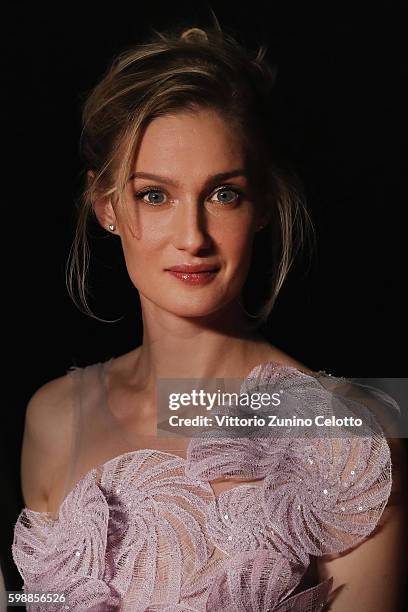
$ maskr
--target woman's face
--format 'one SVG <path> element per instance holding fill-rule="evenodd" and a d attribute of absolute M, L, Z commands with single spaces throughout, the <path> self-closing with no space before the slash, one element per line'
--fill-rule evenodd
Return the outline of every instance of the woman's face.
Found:
<path fill-rule="evenodd" d="M 104 226 L 112 222 L 116 225 L 115 233 L 120 235 L 129 276 L 140 295 L 142 307 L 146 300 L 169 312 L 185 317 L 196 317 L 210 314 L 238 298 L 249 271 L 253 239 L 257 226 L 261 221 L 260 212 L 251 195 L 248 179 L 245 175 L 244 152 L 238 133 L 214 111 L 203 109 L 193 113 L 187 111 L 154 119 L 145 130 L 138 150 L 132 175 L 139 173 L 154 175 L 150 177 L 134 176 L 128 183 L 126 197 L 129 214 L 127 219 L 117 204 L 114 210 L 109 203 L 111 217 L 104 219 Z M 218 269 L 211 276 L 179 277 L 168 271 L 171 266 L 192 264 L 208 264 Z"/>

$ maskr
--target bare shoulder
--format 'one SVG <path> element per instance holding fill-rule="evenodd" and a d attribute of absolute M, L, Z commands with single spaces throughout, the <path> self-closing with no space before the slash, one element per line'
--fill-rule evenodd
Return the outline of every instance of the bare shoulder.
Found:
<path fill-rule="evenodd" d="M 21 455 L 21 483 L 23 496 L 26 507 L 38 511 L 48 511 L 47 503 L 49 495 L 68 456 L 72 435 L 72 420 L 73 414 L 72 389 L 73 381 L 72 376 L 66 374 L 49 381 L 37 389 L 30 398 L 26 408 L 25 421 Z"/>
<path fill-rule="evenodd" d="M 138 367 L 142 345 L 138 346 L 125 354 L 115 356 L 112 364 L 107 372 L 106 377 L 109 382 L 108 387 L 111 389 L 120 386 L 126 386 L 131 379 L 133 388 L 137 388 L 137 382 L 134 378 L 135 371 L 139 374 L 141 379 L 143 379 L 143 372 Z"/>

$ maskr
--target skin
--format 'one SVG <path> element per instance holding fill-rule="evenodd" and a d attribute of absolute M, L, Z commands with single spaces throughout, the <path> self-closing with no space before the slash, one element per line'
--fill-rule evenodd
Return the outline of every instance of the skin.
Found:
<path fill-rule="evenodd" d="M 132 380 L 136 387 L 142 383 L 145 390 L 153 390 L 156 377 L 204 377 L 236 375 L 248 369 L 254 349 L 259 350 L 259 336 L 246 333 L 246 319 L 238 300 L 250 266 L 252 246 L 258 224 L 267 221 L 267 213 L 262 215 L 263 203 L 255 203 L 251 196 L 248 180 L 245 176 L 237 176 L 221 182 L 206 183 L 208 178 L 218 173 L 244 168 L 244 152 L 238 135 L 213 111 L 202 110 L 195 113 L 185 112 L 158 118 L 151 122 L 144 134 L 135 165 L 134 171 L 153 173 L 180 183 L 177 187 L 162 182 L 139 178 L 129 182 L 126 197 L 130 211 L 138 210 L 138 218 L 130 228 L 122 209 L 103 199 L 94 203 L 94 209 L 100 223 L 105 229 L 111 223 L 116 226 L 115 232 L 120 238 L 130 279 L 140 294 L 144 333 L 142 346 L 135 357 Z M 214 263 L 222 267 L 215 279 L 205 286 L 188 286 L 165 271 L 166 267 L 183 263 Z M 153 185 L 160 187 L 161 191 L 136 202 L 132 199 L 136 192 Z M 217 188 L 226 183 L 232 186 L 229 190 L 217 193 Z M 230 189 L 234 186 L 245 192 L 241 198 Z M 155 207 L 148 201 L 160 201 Z M 263 341 L 263 348 L 272 348 Z M 222 203 L 222 196 L 229 204 Z"/>
<path fill-rule="evenodd" d="M 173 180 L 177 185 L 139 178 L 129 182 L 126 194 L 130 217 L 108 199 L 97 199 L 93 205 L 99 223 L 105 228 L 112 224 L 121 243 L 129 276 L 140 295 L 143 321 L 143 342 L 141 346 L 114 359 L 106 379 L 110 408 L 129 433 L 140 440 L 140 448 L 155 447 L 184 455 L 188 440 L 174 440 L 164 448 L 155 434 L 154 388 L 156 378 L 245 377 L 254 366 L 269 361 L 281 362 L 311 374 L 308 368 L 247 329 L 247 320 L 238 302 L 249 269 L 252 247 L 258 225 L 269 221 L 268 210 L 263 201 L 254 201 L 247 178 L 241 175 L 208 184 L 208 177 L 244 167 L 244 153 L 238 134 L 215 112 L 202 109 L 195 112 L 181 112 L 152 120 L 144 133 L 135 162 L 134 171 L 152 173 Z M 337 557 L 325 557 L 318 560 L 315 567 L 319 578 L 334 576 L 334 588 L 339 589 L 329 609 L 335 612 L 395 612 L 402 578 L 406 503 L 386 508 L 383 528 L 353 550 Z M 66 399 L 70 391 L 66 376 L 49 382 L 34 394 L 27 408 L 22 460 L 22 487 L 26 505 L 34 510 L 55 512 L 61 500 L 61 484 L 69 451 L 69 412 Z M 165 268 L 178 263 L 216 263 L 221 268 L 213 282 L 203 286 L 189 286 L 170 275 Z M 235 480 L 211 482 L 215 494 L 237 485 Z M 144 195 L 144 202 L 134 199 L 136 193 L 150 186 L 161 189 L 156 196 Z M 243 191 L 241 198 L 231 190 L 235 186 Z M 401 441 L 396 440 L 393 449 L 401 452 Z M 402 453 L 398 466 L 403 466 L 405 459 Z M 230 205 L 222 204 L 221 192 Z M 231 185 L 227 190 L 218 189 L 225 184 Z M 125 408 L 137 405 L 137 411 Z"/>
<path fill-rule="evenodd" d="M 230 180 L 247 194 L 238 206 L 230 208 L 221 215 L 215 205 L 207 202 L 203 208 L 200 198 L 207 176 L 244 167 L 244 154 L 238 137 L 221 118 L 213 112 L 202 110 L 195 114 L 182 113 L 153 120 L 145 133 L 136 163 L 135 169 L 171 178 L 181 184 L 178 188 L 153 182 L 165 190 L 166 196 L 158 196 L 159 201 L 168 203 L 160 210 L 139 209 L 139 221 L 129 230 L 120 211 L 107 202 L 97 202 L 95 211 L 101 224 L 106 227 L 111 223 L 116 225 L 115 233 L 120 237 L 130 278 L 140 292 L 144 329 L 143 345 L 123 365 L 126 379 L 149 395 L 156 377 L 187 377 L 244 376 L 253 366 L 271 359 L 292 365 L 303 371 L 311 371 L 256 336 L 245 333 L 246 320 L 237 302 L 249 268 L 251 249 L 258 223 L 264 223 L 268 219 L 262 202 L 254 202 L 250 195 L 250 187 L 244 176 L 235 177 Z M 380 530 L 354 549 L 338 556 L 325 556 L 315 561 L 319 579 L 333 576 L 336 593 L 329 608 L 332 612 L 376 612 L 393 612 L 397 610 L 403 576 L 402 572 L 406 523 L 404 516 L 408 504 L 400 498 L 400 502 L 385 509 Z M 214 282 L 200 288 L 185 286 L 162 270 L 172 264 L 202 261 L 221 263 L 221 271 Z M 400 469 L 404 471 L 405 457 L 400 440 L 392 440 L 392 452 Z M 211 483 L 216 493 L 237 485 L 235 481 Z M 145 179 L 137 179 L 133 185 L 136 191 L 153 183 Z M 399 470 L 394 476 L 394 490 L 401 490 Z M 204 196 L 214 200 L 213 190 L 209 189 Z M 148 408 L 142 417 L 146 419 L 150 413 Z M 116 397 L 121 397 L 116 383 Z M 111 380 L 113 394 L 115 382 Z"/>
<path fill-rule="evenodd" d="M 133 172 L 154 174 L 167 180 L 136 178 L 129 182 L 125 197 L 131 221 L 118 204 L 102 198 L 94 202 L 95 213 L 102 227 L 116 226 L 114 233 L 120 238 L 129 277 L 139 292 L 143 319 L 143 344 L 135 350 L 115 360 L 106 377 L 110 408 L 133 436 L 139 437 L 141 448 L 151 444 L 155 449 L 162 444 L 156 433 L 155 388 L 157 378 L 187 378 L 244 377 L 255 365 L 274 359 L 282 361 L 281 353 L 258 335 L 247 330 L 247 320 L 238 301 L 249 270 L 252 246 L 258 226 L 268 220 L 269 212 L 264 202 L 254 201 L 248 177 L 242 173 L 223 181 L 208 180 L 216 174 L 245 169 L 245 152 L 238 134 L 214 111 L 201 109 L 196 111 L 171 114 L 153 120 L 144 133 L 137 155 Z M 175 278 L 165 270 L 169 266 L 187 263 L 211 263 L 221 267 L 213 282 L 203 286 L 190 286 Z M 165 450 L 185 454 L 189 439 L 178 438 L 164 441 Z M 212 482 L 215 493 L 236 486 L 235 480 Z M 146 194 L 135 199 L 135 195 L 153 185 L 156 189 L 156 197 Z M 136 405 L 139 409 L 130 413 L 121 407 Z M 233 192 L 234 187 L 242 191 L 242 195 Z M 287 358 L 294 365 L 303 366 Z"/>

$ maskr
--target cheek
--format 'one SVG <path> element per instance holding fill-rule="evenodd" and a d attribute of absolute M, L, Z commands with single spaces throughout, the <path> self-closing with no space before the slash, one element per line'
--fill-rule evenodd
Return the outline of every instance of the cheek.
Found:
<path fill-rule="evenodd" d="M 241 265 L 246 261 L 251 259 L 253 240 L 253 234 L 249 229 L 245 231 L 220 232 L 215 239 L 215 241 L 219 249 L 222 258 L 225 258 L 226 262 L 236 266 Z"/>
<path fill-rule="evenodd" d="M 128 274 L 131 279 L 136 286 L 143 284 L 143 280 L 146 276 L 147 271 L 150 271 L 153 265 L 156 269 L 160 262 L 158 256 L 159 249 L 157 243 L 153 238 L 149 240 L 129 238 L 130 239 L 122 239 L 122 248 L 125 262 Z"/>

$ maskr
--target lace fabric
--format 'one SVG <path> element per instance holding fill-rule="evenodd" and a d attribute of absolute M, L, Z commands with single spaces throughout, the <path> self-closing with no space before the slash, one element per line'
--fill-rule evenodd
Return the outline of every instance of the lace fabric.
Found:
<path fill-rule="evenodd" d="M 337 553 L 355 546 L 374 530 L 388 501 L 392 483 L 390 448 L 374 416 L 370 434 L 363 437 L 204 437 L 191 439 L 185 458 L 159 449 L 138 449 L 108 409 L 102 377 L 110 361 L 68 371 L 76 383 L 74 444 L 64 492 L 57 516 L 24 508 L 16 521 L 12 553 L 27 592 L 64 592 L 69 600 L 67 610 L 161 612 L 246 611 L 257 612 L 293 610 L 315 612 L 325 607 L 332 584 L 331 578 L 296 594 L 312 556 Z M 340 397 L 350 398 L 350 382 L 325 375 L 308 376 L 295 369 L 272 362 L 255 367 L 244 381 L 243 388 L 254 388 L 259 384 L 289 389 L 302 400 L 298 405 L 329 411 L 335 390 L 346 385 L 349 392 Z M 217 479 L 260 479 L 256 484 L 240 484 L 215 495 L 210 482 Z M 28 610 L 55 609 L 48 603 L 46 608 L 34 604 L 26 606 Z"/>

